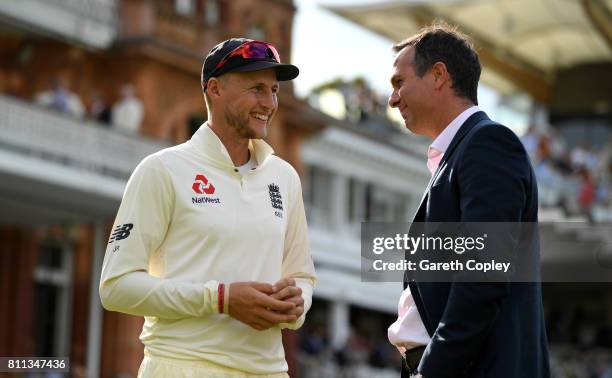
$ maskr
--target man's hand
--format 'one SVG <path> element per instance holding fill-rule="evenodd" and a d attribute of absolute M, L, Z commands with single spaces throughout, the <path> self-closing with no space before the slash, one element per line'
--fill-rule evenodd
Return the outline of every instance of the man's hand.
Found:
<path fill-rule="evenodd" d="M 280 323 L 289 323 L 294 321 L 299 317 L 295 313 L 297 304 L 292 301 L 284 301 L 270 296 L 275 293 L 272 285 L 256 282 L 237 282 L 230 285 L 229 300 L 229 315 L 257 330 L 264 330 Z M 302 311 L 303 313 L 303 300 L 302 302 Z"/>
<path fill-rule="evenodd" d="M 295 304 L 295 308 L 282 313 L 290 315 L 295 315 L 297 320 L 304 312 L 304 301 L 302 296 L 302 292 L 301 288 L 297 287 L 294 279 L 290 278 L 283 278 L 273 285 L 274 292 L 271 296 L 272 298 Z"/>

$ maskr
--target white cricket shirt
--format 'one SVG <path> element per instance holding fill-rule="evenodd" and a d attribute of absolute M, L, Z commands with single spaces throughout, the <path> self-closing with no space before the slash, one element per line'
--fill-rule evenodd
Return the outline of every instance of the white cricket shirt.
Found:
<path fill-rule="evenodd" d="M 273 149 L 262 140 L 251 140 L 249 148 L 255 156 L 258 166 L 242 175 L 234 166 L 225 147 L 208 125 L 204 123 L 188 142 L 161 151 L 145 158 L 134 171 L 127 184 L 105 255 L 100 286 L 101 300 L 106 309 L 146 317 L 140 338 L 148 355 L 189 360 L 201 360 L 255 374 L 268 374 L 288 371 L 281 340 L 281 328 L 297 329 L 303 324 L 306 313 L 311 305 L 315 274 L 308 243 L 306 222 L 299 175 L 288 163 L 273 155 Z M 224 282 L 228 291 L 230 282 L 257 281 L 273 284 L 283 277 L 293 277 L 303 292 L 305 313 L 295 322 L 259 332 L 225 314 L 218 313 L 218 282 Z"/>

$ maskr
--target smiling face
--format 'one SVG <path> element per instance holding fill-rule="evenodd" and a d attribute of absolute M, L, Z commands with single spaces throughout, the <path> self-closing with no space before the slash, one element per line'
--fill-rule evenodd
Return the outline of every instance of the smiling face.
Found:
<path fill-rule="evenodd" d="M 261 71 L 230 73 L 221 81 L 222 95 L 219 99 L 219 107 L 222 111 L 224 120 L 228 127 L 232 129 L 237 136 L 242 139 L 261 139 L 267 135 L 267 129 L 278 108 L 277 94 L 279 87 L 275 72 L 272 68 Z"/>
<path fill-rule="evenodd" d="M 394 108 L 398 108 L 407 128 L 414 133 L 427 136 L 432 136 L 431 123 L 436 110 L 436 94 L 433 74 L 430 69 L 420 78 L 415 71 L 414 58 L 414 48 L 411 46 L 407 46 L 399 52 L 394 63 L 394 67 L 391 79 L 391 83 L 393 90 L 388 102 L 390 107 Z"/>

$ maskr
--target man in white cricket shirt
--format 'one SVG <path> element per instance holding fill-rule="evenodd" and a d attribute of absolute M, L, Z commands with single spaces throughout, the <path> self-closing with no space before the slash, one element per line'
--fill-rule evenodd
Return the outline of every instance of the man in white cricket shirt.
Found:
<path fill-rule="evenodd" d="M 105 309 L 146 317 L 140 338 L 144 345 L 145 356 L 138 377 L 287 377 L 287 365 L 281 340 L 281 328 L 298 329 L 311 305 L 315 274 L 309 248 L 300 180 L 296 172 L 288 163 L 273 155 L 273 149 L 262 140 L 278 107 L 278 82 L 295 78 L 300 73 L 296 66 L 281 63 L 276 49 L 268 43 L 241 38 L 224 41 L 210 51 L 204 62 L 201 79 L 208 112 L 208 121 L 185 143 L 148 156 L 137 167 L 128 182 L 113 228 L 105 256 L 100 286 L 100 295 Z"/>

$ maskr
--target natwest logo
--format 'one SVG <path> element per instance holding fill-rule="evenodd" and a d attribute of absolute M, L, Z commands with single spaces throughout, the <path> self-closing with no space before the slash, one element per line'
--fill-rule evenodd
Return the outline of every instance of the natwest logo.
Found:
<path fill-rule="evenodd" d="M 212 183 L 210 183 L 206 177 L 202 174 L 197 174 L 195 177 L 195 181 L 192 186 L 192 187 L 194 191 L 195 192 L 199 194 L 205 194 L 209 195 L 214 194 L 215 190 L 215 188 Z"/>

